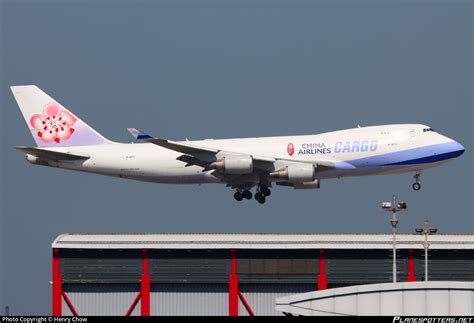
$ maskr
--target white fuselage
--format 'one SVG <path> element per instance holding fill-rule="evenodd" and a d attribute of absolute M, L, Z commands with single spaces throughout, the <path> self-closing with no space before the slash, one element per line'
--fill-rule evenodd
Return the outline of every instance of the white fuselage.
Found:
<path fill-rule="evenodd" d="M 232 139 L 190 141 L 193 145 L 250 155 L 261 156 L 289 161 L 307 162 L 328 161 L 336 164 L 335 168 L 321 171 L 316 174 L 319 179 L 352 176 L 373 175 L 417 171 L 436 166 L 462 154 L 464 148 L 453 140 L 433 131 L 426 131 L 427 126 L 412 124 L 402 124 L 356 128 L 313 135 Z M 52 162 L 50 166 L 149 182 L 183 184 L 220 183 L 220 179 L 212 175 L 212 171 L 203 171 L 203 167 L 195 166 L 185 167 L 185 163 L 176 159 L 183 154 L 149 143 L 128 144 L 112 143 L 100 145 L 48 148 L 57 151 L 91 156 L 88 160 Z"/>

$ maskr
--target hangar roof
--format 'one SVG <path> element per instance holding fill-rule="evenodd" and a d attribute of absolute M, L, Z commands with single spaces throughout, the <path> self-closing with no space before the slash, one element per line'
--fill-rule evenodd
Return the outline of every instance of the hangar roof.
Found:
<path fill-rule="evenodd" d="M 52 248 L 97 249 L 321 249 L 392 249 L 392 234 L 292 234 L 220 233 L 216 234 L 202 233 L 198 234 L 194 233 L 188 234 L 183 233 L 175 234 L 159 233 L 145 234 L 141 233 L 131 234 L 82 234 L 67 233 L 59 235 L 52 244 Z M 466 234 L 437 234 L 429 236 L 430 249 L 474 249 L 474 235 Z M 397 249 L 423 249 L 424 236 L 416 234 L 397 234 Z"/>

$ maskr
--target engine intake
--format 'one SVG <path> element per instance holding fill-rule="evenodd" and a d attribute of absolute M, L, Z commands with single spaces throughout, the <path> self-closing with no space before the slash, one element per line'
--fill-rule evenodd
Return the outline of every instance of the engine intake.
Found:
<path fill-rule="evenodd" d="M 253 172 L 253 161 L 251 156 L 239 155 L 228 155 L 210 164 L 208 168 L 218 170 L 226 174 L 248 174 Z"/>

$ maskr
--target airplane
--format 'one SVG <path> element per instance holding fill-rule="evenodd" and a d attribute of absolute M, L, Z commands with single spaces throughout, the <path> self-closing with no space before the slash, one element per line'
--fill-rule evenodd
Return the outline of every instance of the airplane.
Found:
<path fill-rule="evenodd" d="M 107 139 L 35 85 L 10 87 L 37 146 L 33 147 L 20 146 L 16 148 L 25 153 L 27 161 L 33 164 L 149 182 L 171 184 L 191 184 L 220 183 L 235 190 L 234 197 L 236 201 L 255 199 L 262 205 L 270 195 L 273 184 L 296 189 L 319 189 L 321 180 L 353 176 L 380 175 L 413 172 L 415 181 L 412 186 L 417 192 L 421 187 L 420 176 L 424 170 L 440 165 L 463 154 L 465 149 L 461 144 L 437 132 L 429 126 L 418 124 L 396 124 L 360 127 L 312 135 L 185 141 L 173 141 L 149 135 L 135 128 L 128 128 L 129 132 L 142 143 L 117 143 Z M 255 195 L 250 191 L 256 186 Z"/>

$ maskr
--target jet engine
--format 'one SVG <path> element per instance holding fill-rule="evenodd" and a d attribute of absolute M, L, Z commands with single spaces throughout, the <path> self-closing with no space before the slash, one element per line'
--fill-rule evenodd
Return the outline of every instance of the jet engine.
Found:
<path fill-rule="evenodd" d="M 315 179 L 315 180 L 310 182 L 294 183 L 293 187 L 295 188 L 293 189 L 319 189 L 320 187 L 320 181 L 319 179 Z"/>
<path fill-rule="evenodd" d="M 251 156 L 245 155 L 228 155 L 223 157 L 223 158 L 211 163 L 208 168 L 219 170 L 225 174 L 248 174 L 253 172 L 253 161 Z"/>
<path fill-rule="evenodd" d="M 315 169 L 314 165 L 310 164 L 302 164 L 298 165 L 290 165 L 278 170 L 271 173 L 268 175 L 272 178 L 294 182 L 302 183 L 303 182 L 311 182 L 315 180 Z"/>

